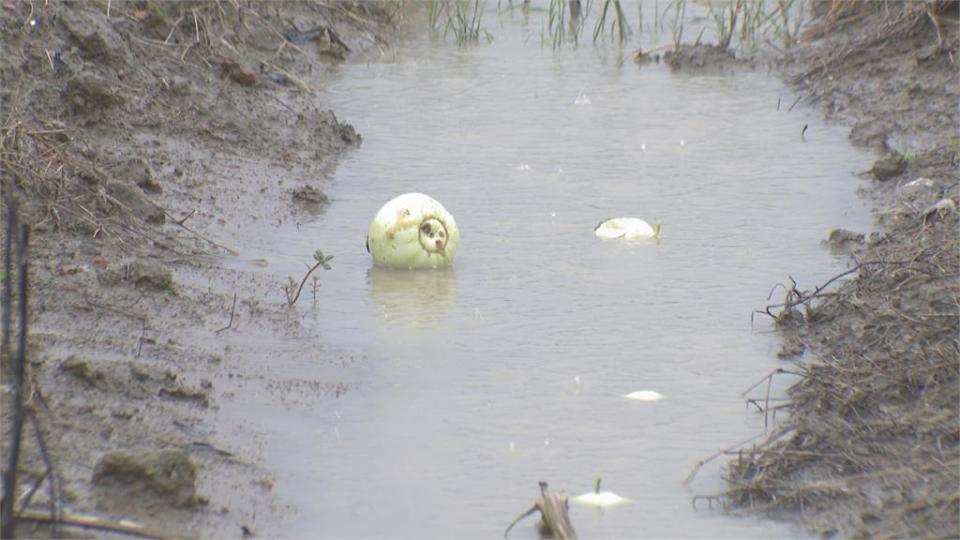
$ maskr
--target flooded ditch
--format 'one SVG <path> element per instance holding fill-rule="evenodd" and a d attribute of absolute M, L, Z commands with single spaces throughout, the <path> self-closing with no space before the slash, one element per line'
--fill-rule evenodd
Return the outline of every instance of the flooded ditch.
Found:
<path fill-rule="evenodd" d="M 582 538 L 649 536 L 769 537 L 802 534 L 786 525 L 691 507 L 692 495 L 722 489 L 719 465 L 705 468 L 688 487 L 682 483 L 699 459 L 763 431 L 763 417 L 746 408 L 741 393 L 760 375 L 780 366 L 778 337 L 763 323 L 751 325 L 751 312 L 765 305 L 770 287 L 791 274 L 807 283 L 822 282 L 846 267 L 821 244 L 832 227 L 870 230 L 870 216 L 855 192 L 871 156 L 848 145 L 845 130 L 824 124 L 813 110 L 789 107 L 796 97 L 779 80 L 762 72 L 740 70 L 731 74 L 676 73 L 663 64 L 637 65 L 602 47 L 552 49 L 541 45 L 542 28 L 527 18 L 489 15 L 485 23 L 494 40 L 469 49 L 435 43 L 422 31 L 407 36 L 387 58 L 344 64 L 318 81 L 319 100 L 362 133 L 364 143 L 341 160 L 326 191 L 332 201 L 322 213 L 286 225 L 240 224 L 243 257 L 224 259 L 225 267 L 257 273 L 277 283 L 301 274 L 316 248 L 335 256 L 332 270 L 322 272 L 315 302 L 307 298 L 296 307 L 295 322 L 316 344 L 257 344 L 271 350 L 268 370 L 276 379 L 345 381 L 336 399 L 312 400 L 310 386 L 284 388 L 289 398 L 277 403 L 268 382 L 250 380 L 240 392 L 217 380 L 223 425 L 244 424 L 255 438 L 290 515 L 281 532 L 292 537 L 495 537 L 537 497 L 539 479 L 575 495 L 592 490 L 595 478 L 631 502 L 601 511 L 572 503 L 572 519 Z M 456 218 L 463 235 L 457 260 L 450 270 L 412 273 L 373 269 L 364 245 L 368 223 L 382 203 L 407 190 L 427 193 L 441 201 Z M 663 224 L 661 242 L 602 242 L 591 233 L 598 221 L 618 214 Z M 657 402 L 628 401 L 623 394 L 652 389 L 667 397 Z M 531 522 L 513 529 L 511 539 L 536 537 Z M 225 335 L 229 348 L 244 348 L 249 337 Z"/>

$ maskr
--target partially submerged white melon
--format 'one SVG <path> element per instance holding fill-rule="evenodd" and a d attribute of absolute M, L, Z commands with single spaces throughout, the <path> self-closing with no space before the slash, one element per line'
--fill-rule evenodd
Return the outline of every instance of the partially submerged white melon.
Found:
<path fill-rule="evenodd" d="M 367 239 L 367 249 L 371 254 L 376 266 L 410 269 L 447 267 L 452 264 L 460 241 L 460 233 L 453 216 L 435 199 L 420 193 L 407 193 L 390 200 L 378 211 L 369 228 Z"/>
<path fill-rule="evenodd" d="M 601 491 L 600 486 L 603 478 L 598 477 L 595 482 L 594 491 L 578 495 L 572 499 L 576 502 L 597 507 L 607 507 L 629 502 L 629 499 L 620 496 L 615 493 L 608 491 Z"/>
<path fill-rule="evenodd" d="M 653 225 L 639 218 L 623 217 L 617 217 L 605 220 L 595 227 L 594 231 L 596 236 L 605 239 L 614 239 L 631 240 L 648 238 L 655 239 L 659 239 L 660 227 L 659 221 Z"/>
<path fill-rule="evenodd" d="M 657 401 L 663 399 L 665 396 L 656 391 L 650 390 L 642 390 L 631 392 L 623 396 L 624 398 L 639 401 Z"/>
<path fill-rule="evenodd" d="M 609 507 L 628 502 L 628 499 L 622 497 L 612 492 L 606 491 L 599 492 L 588 492 L 574 497 L 574 501 L 587 505 L 599 507 Z"/>

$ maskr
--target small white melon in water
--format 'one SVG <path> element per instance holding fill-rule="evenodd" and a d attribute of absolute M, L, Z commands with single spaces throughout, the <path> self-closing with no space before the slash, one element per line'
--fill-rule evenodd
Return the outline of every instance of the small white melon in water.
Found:
<path fill-rule="evenodd" d="M 609 491 L 600 491 L 600 486 L 602 479 L 598 477 L 595 483 L 595 487 L 594 491 L 582 494 L 573 498 L 575 501 L 584 504 L 599 507 L 605 507 L 614 506 L 629 501 L 627 499 Z"/>
<path fill-rule="evenodd" d="M 407 193 L 390 200 L 378 211 L 369 228 L 366 245 L 376 266 L 411 269 L 445 267 L 452 264 L 460 239 L 460 234 L 453 216 L 435 199 L 420 193 Z"/>
<path fill-rule="evenodd" d="M 583 504 L 600 507 L 605 507 L 617 505 L 628 501 L 628 499 L 622 497 L 612 492 L 606 491 L 602 491 L 600 492 L 589 492 L 575 497 L 575 501 Z"/>
<path fill-rule="evenodd" d="M 656 391 L 648 390 L 641 390 L 632 392 L 623 396 L 624 398 L 633 400 L 642 401 L 657 401 L 663 399 L 665 396 Z"/>
<path fill-rule="evenodd" d="M 658 222 L 651 226 L 648 222 L 638 218 L 622 217 L 617 217 L 605 220 L 595 227 L 594 231 L 597 237 L 607 239 L 615 239 L 630 240 L 646 238 L 650 238 L 655 239 L 659 238 L 661 224 Z"/>

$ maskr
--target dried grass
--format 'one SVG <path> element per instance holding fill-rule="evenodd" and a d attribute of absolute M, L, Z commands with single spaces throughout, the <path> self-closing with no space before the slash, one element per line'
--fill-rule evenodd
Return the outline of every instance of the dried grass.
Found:
<path fill-rule="evenodd" d="M 752 511 L 798 522 L 818 534 L 863 537 L 956 537 L 960 532 L 960 233 L 960 220 L 954 207 L 932 213 L 902 200 L 894 203 L 890 212 L 880 216 L 886 232 L 871 240 L 855 254 L 849 275 L 804 292 L 795 285 L 787 289 L 784 301 L 768 310 L 795 350 L 806 349 L 816 357 L 789 370 L 801 378 L 789 390 L 789 419 L 776 425 L 765 441 L 730 453 L 737 457 L 728 466 L 729 490 L 709 498 L 737 511 Z M 829 75 L 839 78 L 853 61 L 866 62 L 892 54 L 917 54 L 910 47 L 884 48 L 903 39 L 924 46 L 944 47 L 943 23 L 955 19 L 958 2 L 860 2 L 839 0 L 823 4 L 820 22 L 803 36 L 807 41 L 848 31 L 853 40 L 829 39 L 798 80 L 809 76 L 808 88 Z M 941 139 L 940 145 L 918 155 L 904 174 L 903 182 L 921 175 L 939 178 L 940 196 L 959 202 L 956 166 L 960 157 L 957 146 Z M 865 109 L 864 116 L 869 119 L 885 113 L 880 107 Z M 774 407 L 763 403 L 765 413 Z"/>
<path fill-rule="evenodd" d="M 908 213 L 898 216 L 899 240 L 890 238 L 869 246 L 856 277 L 842 285 L 834 294 L 810 300 L 810 307 L 797 337 L 810 349 L 830 354 L 797 366 L 802 379 L 789 390 L 792 401 L 791 434 L 740 452 L 737 460 L 729 464 L 729 479 L 733 487 L 721 497 L 728 505 L 786 516 L 797 513 L 820 533 L 901 537 L 955 536 L 960 529 L 960 416 L 957 409 L 960 387 L 960 243 L 956 213 L 938 217 L 935 222 Z"/>
<path fill-rule="evenodd" d="M 792 433 L 741 452 L 729 466 L 730 489 L 720 497 L 733 508 L 748 508 L 782 516 L 797 514 L 818 532 L 859 536 L 924 537 L 955 536 L 960 529 L 960 338 L 960 239 L 956 232 L 960 224 L 955 211 L 932 215 L 904 209 L 887 224 L 897 233 L 873 242 L 860 257 L 856 276 L 828 295 L 803 294 L 805 313 L 777 319 L 782 325 L 795 325 L 796 339 L 820 356 L 816 361 L 797 366 L 801 380 L 790 389 L 792 415 L 786 426 Z M 797 309 L 802 303 L 793 303 L 784 309 Z"/>

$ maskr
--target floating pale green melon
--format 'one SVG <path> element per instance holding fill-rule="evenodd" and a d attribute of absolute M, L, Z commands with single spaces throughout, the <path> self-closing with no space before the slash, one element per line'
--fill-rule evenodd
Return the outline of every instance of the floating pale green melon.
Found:
<path fill-rule="evenodd" d="M 610 218 L 600 223 L 594 230 L 596 236 L 606 239 L 614 239 L 631 240 L 647 238 L 658 239 L 661 226 L 659 222 L 651 226 L 650 224 L 643 220 L 638 218 L 622 217 Z"/>
<path fill-rule="evenodd" d="M 371 253 L 375 266 L 411 269 L 448 267 L 453 262 L 460 239 L 460 234 L 453 216 L 435 199 L 420 193 L 407 193 L 390 200 L 378 211 L 369 228 L 367 239 L 367 250 Z"/>

